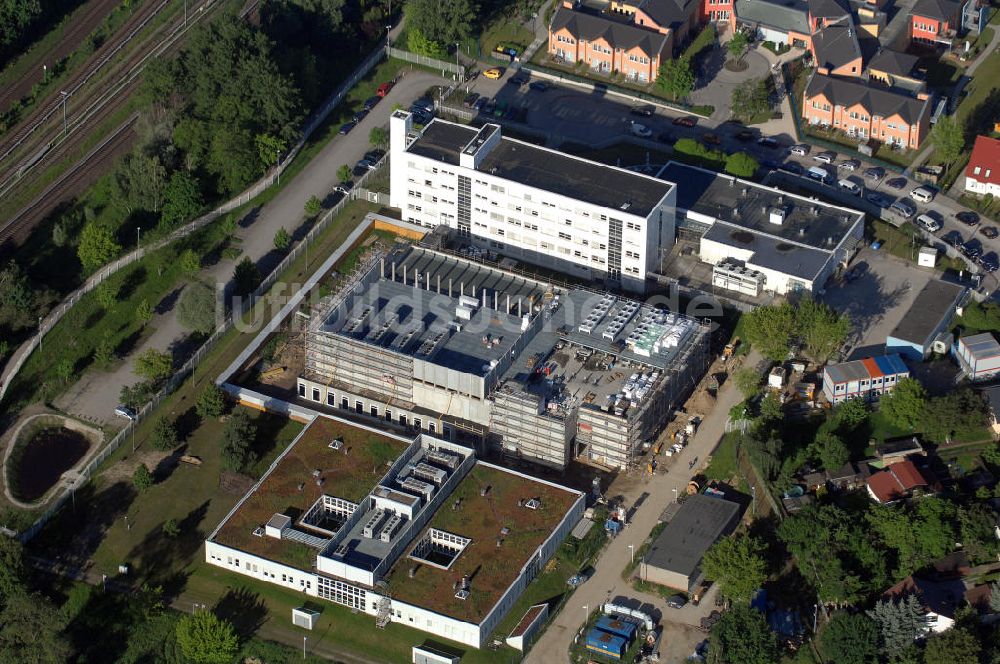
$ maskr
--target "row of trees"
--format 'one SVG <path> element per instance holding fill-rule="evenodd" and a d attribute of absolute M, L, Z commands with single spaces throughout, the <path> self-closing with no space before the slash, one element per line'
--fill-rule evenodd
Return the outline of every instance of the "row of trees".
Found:
<path fill-rule="evenodd" d="M 447 0 L 443 2 L 436 0 L 408 0 L 405 10 L 407 29 L 407 48 L 412 52 L 440 59 L 444 58 L 451 47 L 462 42 L 471 37 L 476 26 L 480 11 L 478 5 L 471 0 Z"/>
<path fill-rule="evenodd" d="M 951 391 L 939 396 L 929 398 L 920 382 L 912 378 L 907 378 L 898 382 L 894 389 L 880 399 L 880 410 L 891 423 L 908 431 L 920 431 L 931 441 L 946 442 L 954 435 L 983 429 L 987 425 L 988 407 L 981 394 L 967 387 Z"/>
<path fill-rule="evenodd" d="M 749 178 L 754 176 L 759 167 L 758 161 L 752 156 L 745 152 L 738 152 L 727 155 L 725 151 L 712 149 L 693 138 L 681 138 L 674 144 L 674 154 L 684 161 L 715 170 L 723 170 L 727 173 L 738 177 Z"/>
<path fill-rule="evenodd" d="M 819 363 L 825 362 L 845 341 L 850 330 L 850 322 L 847 316 L 837 312 L 827 305 L 808 297 L 803 297 L 796 305 L 786 302 L 779 305 L 757 307 L 743 316 L 743 328 L 745 337 L 765 358 L 775 361 L 784 361 L 795 340 L 800 342 L 808 355 Z"/>

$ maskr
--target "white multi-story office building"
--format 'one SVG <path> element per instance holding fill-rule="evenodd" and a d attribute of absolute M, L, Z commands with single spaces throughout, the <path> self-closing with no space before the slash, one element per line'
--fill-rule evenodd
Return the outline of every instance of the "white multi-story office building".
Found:
<path fill-rule="evenodd" d="M 391 117 L 391 206 L 401 209 L 403 220 L 429 227 L 445 224 L 475 245 L 588 280 L 599 280 L 609 287 L 644 292 L 647 273 L 657 269 L 661 247 L 668 248 L 674 243 L 676 185 L 661 179 L 583 159 L 503 136 L 499 125 L 488 124 L 479 129 L 436 119 L 419 131 L 414 131 L 410 113 L 396 110 Z"/>

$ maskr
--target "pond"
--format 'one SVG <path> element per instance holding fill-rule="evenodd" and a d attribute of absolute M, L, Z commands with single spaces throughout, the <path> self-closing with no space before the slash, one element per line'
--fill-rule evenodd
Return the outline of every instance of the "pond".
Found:
<path fill-rule="evenodd" d="M 12 453 L 16 459 L 11 469 L 12 489 L 16 498 L 25 502 L 32 502 L 39 499 L 53 486 L 58 482 L 61 476 L 83 458 L 90 446 L 90 440 L 83 433 L 59 426 L 53 426 L 39 429 L 17 450 Z"/>

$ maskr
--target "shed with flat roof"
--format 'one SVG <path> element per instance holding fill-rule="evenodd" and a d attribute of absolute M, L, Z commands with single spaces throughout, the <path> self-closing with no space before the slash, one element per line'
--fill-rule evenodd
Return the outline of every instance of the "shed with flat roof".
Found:
<path fill-rule="evenodd" d="M 991 379 L 1000 374 L 1000 344 L 990 332 L 960 338 L 954 350 L 954 354 L 958 363 L 966 377 L 973 381 L 982 381 Z"/>
<path fill-rule="evenodd" d="M 742 510 L 739 504 L 722 498 L 696 494 L 684 501 L 673 518 L 653 543 L 640 566 L 640 573 L 643 580 L 687 592 L 696 582 L 700 574 L 700 563 L 704 554 L 716 541 L 732 532 L 738 523 Z"/>
<path fill-rule="evenodd" d="M 886 339 L 886 354 L 897 353 L 907 359 L 920 360 L 926 359 L 932 352 L 935 340 L 944 333 L 963 297 L 967 289 L 958 284 L 932 279 L 922 289 L 905 315 Z"/>

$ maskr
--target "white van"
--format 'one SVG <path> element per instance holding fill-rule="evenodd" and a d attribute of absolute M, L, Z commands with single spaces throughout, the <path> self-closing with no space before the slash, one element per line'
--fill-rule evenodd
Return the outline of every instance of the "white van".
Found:
<path fill-rule="evenodd" d="M 842 190 L 854 196 L 860 196 L 862 192 L 861 186 L 847 179 L 842 179 L 838 181 L 838 187 Z"/>
<path fill-rule="evenodd" d="M 921 203 L 928 203 L 932 201 L 936 193 L 931 189 L 923 186 L 915 188 L 910 194 L 910 197 L 914 200 Z"/>
<path fill-rule="evenodd" d="M 934 233 L 940 230 L 942 226 L 941 222 L 927 214 L 920 214 L 916 220 L 917 225 L 923 229 L 931 233 Z"/>
<path fill-rule="evenodd" d="M 807 177 L 822 183 L 827 183 L 831 177 L 825 168 L 818 166 L 813 166 L 807 169 L 806 174 Z"/>

